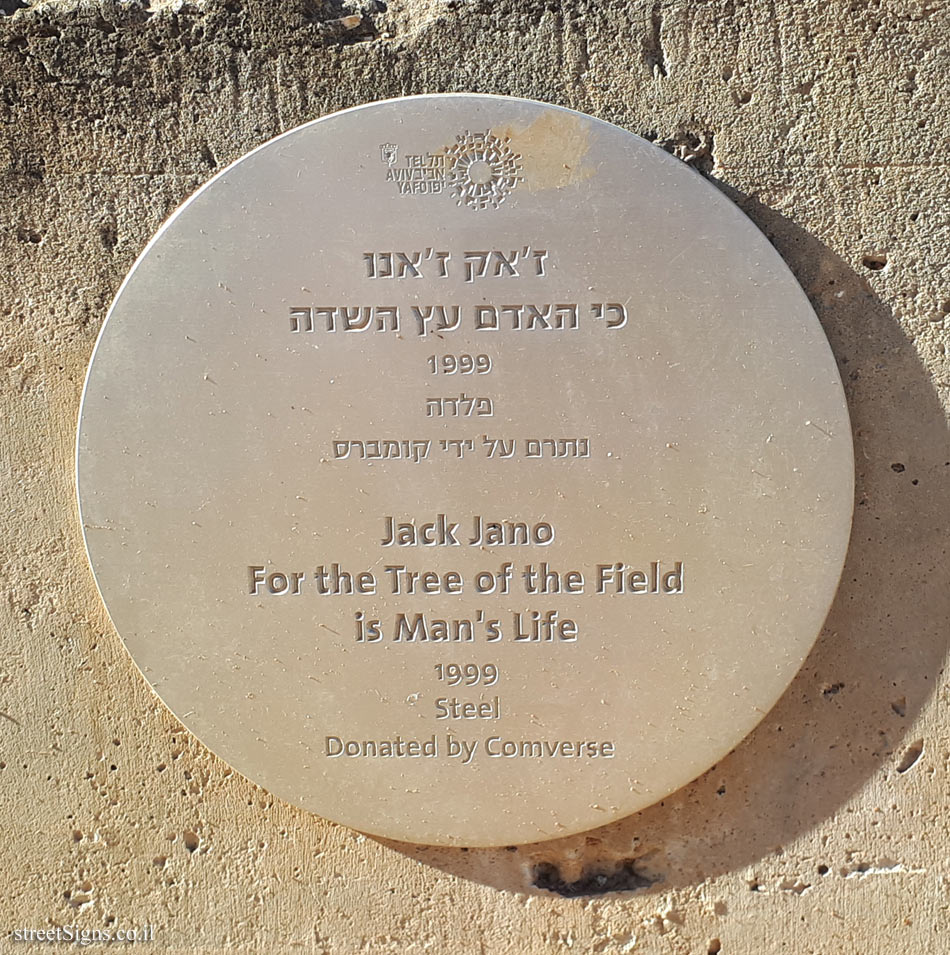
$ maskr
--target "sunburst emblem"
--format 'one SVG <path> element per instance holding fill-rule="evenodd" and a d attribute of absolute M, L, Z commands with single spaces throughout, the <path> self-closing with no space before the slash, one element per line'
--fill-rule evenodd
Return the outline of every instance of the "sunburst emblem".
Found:
<path fill-rule="evenodd" d="M 467 132 L 457 137 L 457 142 L 446 150 L 447 179 L 456 197 L 457 205 L 465 205 L 478 210 L 490 207 L 497 208 L 524 179 L 520 161 L 522 157 L 510 148 L 508 137 L 501 139 L 488 132 Z"/>

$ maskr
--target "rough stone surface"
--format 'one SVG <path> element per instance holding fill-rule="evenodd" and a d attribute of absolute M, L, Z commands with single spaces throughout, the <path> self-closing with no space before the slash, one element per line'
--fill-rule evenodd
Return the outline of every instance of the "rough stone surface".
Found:
<path fill-rule="evenodd" d="M 154 924 L 152 950 L 173 952 L 484 953 L 935 953 L 946 948 L 950 870 L 948 682 L 943 671 L 950 627 L 948 371 L 950 209 L 947 202 L 950 8 L 944 0 L 562 0 L 353 0 L 128 0 L 0 1 L 0 192 L 3 547 L 0 670 L 0 871 L 4 873 L 0 933 L 62 925 L 115 929 Z M 406 93 L 454 90 L 515 94 L 581 109 L 653 139 L 710 178 L 768 234 L 805 287 L 829 336 L 846 384 L 856 439 L 857 491 L 853 541 L 840 592 L 817 647 L 778 706 L 731 756 L 662 804 L 591 834 L 513 850 L 443 850 L 382 843 L 296 810 L 240 777 L 183 731 L 145 685 L 108 622 L 85 562 L 72 487 L 74 430 L 85 367 L 111 298 L 137 254 L 165 217 L 214 171 L 280 131 L 342 107 Z"/>

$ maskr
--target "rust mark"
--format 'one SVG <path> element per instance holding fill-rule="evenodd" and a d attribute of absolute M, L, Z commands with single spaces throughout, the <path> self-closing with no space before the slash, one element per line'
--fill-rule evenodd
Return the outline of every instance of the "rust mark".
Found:
<path fill-rule="evenodd" d="M 510 125 L 492 128 L 491 133 L 502 140 L 509 139 L 510 148 L 520 155 L 524 174 L 523 188 L 531 192 L 562 188 L 590 179 L 595 173 L 594 167 L 583 163 L 590 146 L 590 126 L 584 119 L 567 112 L 550 111 L 543 114 L 526 127 L 520 128 Z"/>

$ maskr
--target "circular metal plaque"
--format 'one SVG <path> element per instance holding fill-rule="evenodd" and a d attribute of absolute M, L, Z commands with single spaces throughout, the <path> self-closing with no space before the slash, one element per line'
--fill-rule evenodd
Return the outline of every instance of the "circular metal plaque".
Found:
<path fill-rule="evenodd" d="M 123 284 L 100 336 L 86 383 L 78 442 L 78 486 L 87 551 L 111 618 L 149 683 L 189 729 L 240 772 L 291 802 L 373 835 L 433 844 L 498 845 L 557 837 L 604 824 L 656 801 L 701 773 L 738 743 L 777 700 L 810 650 L 835 592 L 849 536 L 853 469 L 849 421 L 834 358 L 806 297 L 767 240 L 713 186 L 668 154 L 620 128 L 559 107 L 493 96 L 439 95 L 368 104 L 300 127 L 255 150 L 208 182 L 161 228 Z"/>

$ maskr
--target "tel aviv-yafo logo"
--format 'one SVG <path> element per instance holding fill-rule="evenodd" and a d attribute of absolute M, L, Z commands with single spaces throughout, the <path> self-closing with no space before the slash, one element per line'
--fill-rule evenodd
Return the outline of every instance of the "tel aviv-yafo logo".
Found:
<path fill-rule="evenodd" d="M 396 166 L 397 144 L 387 143 L 380 146 L 381 159 L 387 165 L 386 180 L 394 183 L 401 196 L 418 196 L 448 194 L 455 198 L 457 205 L 479 210 L 498 207 L 524 179 L 520 155 L 510 148 L 510 139 L 498 137 L 489 132 L 466 132 L 456 137 L 456 143 L 434 153 L 405 154 L 403 166 Z"/>
<path fill-rule="evenodd" d="M 497 208 L 523 180 L 520 154 L 514 153 L 510 147 L 508 138 L 500 139 L 487 132 L 481 133 L 466 133 L 457 137 L 456 143 L 445 152 L 448 163 L 448 181 L 459 205 L 465 205 L 476 209 Z"/>

